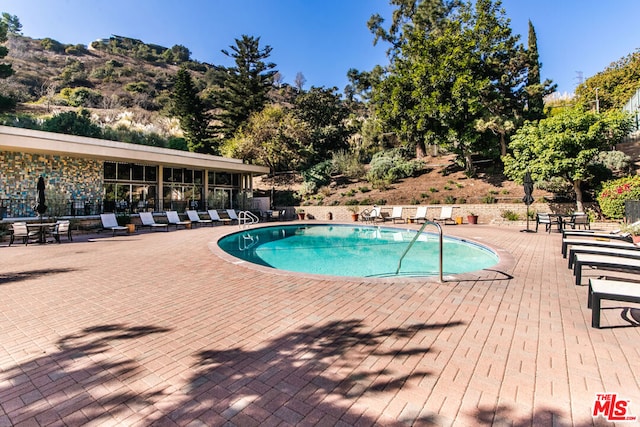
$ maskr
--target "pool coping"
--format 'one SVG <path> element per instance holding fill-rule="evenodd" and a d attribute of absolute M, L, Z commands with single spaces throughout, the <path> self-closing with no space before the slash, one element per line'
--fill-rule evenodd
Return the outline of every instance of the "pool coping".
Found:
<path fill-rule="evenodd" d="M 417 283 L 427 282 L 440 283 L 438 276 L 410 276 L 376 277 L 341 276 L 296 272 L 263 266 L 238 258 L 226 252 L 218 246 L 218 241 L 227 236 L 242 231 L 235 227 L 227 227 L 231 230 L 218 236 L 216 240 L 208 244 L 209 250 L 215 255 L 224 261 L 246 269 L 274 275 L 319 280 L 346 282 L 399 283 Z M 493 251 L 499 258 L 498 263 L 488 268 L 464 273 L 444 275 L 442 283 L 457 283 L 469 281 L 494 280 L 501 275 L 507 279 L 512 277 L 511 273 L 515 265 L 515 258 L 506 250 L 488 242 L 480 241 L 464 236 L 448 235 L 444 232 L 447 227 L 443 227 L 443 235 L 460 240 L 485 247 Z M 353 222 L 301 221 L 280 223 L 262 223 L 254 224 L 246 228 L 247 230 L 280 226 L 285 225 L 337 225 L 354 226 Z M 392 229 L 418 231 L 419 226 L 411 224 L 386 224 L 381 226 Z M 364 227 L 374 227 L 377 225 L 365 224 L 359 224 Z"/>

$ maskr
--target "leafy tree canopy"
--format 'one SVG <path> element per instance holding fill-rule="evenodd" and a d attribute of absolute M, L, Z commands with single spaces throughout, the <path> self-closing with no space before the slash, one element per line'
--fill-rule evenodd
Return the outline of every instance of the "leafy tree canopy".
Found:
<path fill-rule="evenodd" d="M 65 112 L 56 115 L 44 121 L 42 128 L 44 131 L 74 135 L 98 138 L 102 137 L 102 129 L 91 121 L 89 111 L 85 109 L 82 109 L 77 113 L 73 111 Z"/>
<path fill-rule="evenodd" d="M 521 182 L 525 173 L 529 171 L 534 181 L 545 181 L 560 177 L 573 186 L 576 198 L 577 210 L 584 211 L 583 202 L 582 184 L 590 181 L 594 175 L 592 164 L 598 153 L 608 150 L 628 134 L 631 122 L 627 115 L 618 111 L 612 111 L 601 115 L 578 108 L 566 110 L 557 115 L 535 122 L 527 122 L 512 138 L 509 147 L 513 152 L 503 157 L 505 174 L 511 179 Z"/>

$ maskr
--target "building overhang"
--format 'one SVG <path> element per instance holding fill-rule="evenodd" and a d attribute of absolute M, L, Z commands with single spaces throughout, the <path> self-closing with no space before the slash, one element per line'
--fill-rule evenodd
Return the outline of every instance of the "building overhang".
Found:
<path fill-rule="evenodd" d="M 257 175 L 269 173 L 269 167 L 246 164 L 241 160 L 210 155 L 143 145 L 48 132 L 4 126 L 0 126 L 0 151 L 59 155 L 97 160 L 134 163 L 210 170 Z"/>

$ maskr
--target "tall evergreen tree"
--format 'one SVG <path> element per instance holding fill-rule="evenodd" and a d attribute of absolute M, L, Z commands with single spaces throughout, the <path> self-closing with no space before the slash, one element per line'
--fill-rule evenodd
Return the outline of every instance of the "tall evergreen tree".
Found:
<path fill-rule="evenodd" d="M 267 45 L 262 50 L 259 46 L 260 38 L 244 35 L 239 39 L 235 39 L 235 45 L 230 46 L 231 52 L 222 49 L 223 54 L 235 60 L 235 67 L 216 66 L 213 75 L 213 82 L 216 87 L 211 93 L 211 100 L 213 107 L 217 110 L 215 117 L 219 122 L 217 129 L 223 138 L 229 139 L 242 124 L 246 122 L 252 113 L 260 111 L 266 105 L 268 92 L 273 87 L 273 79 L 276 72 L 275 64 L 266 62 L 273 48 Z"/>
<path fill-rule="evenodd" d="M 8 50 L 3 44 L 9 39 L 7 38 L 8 24 L 3 19 L 0 23 L 0 61 L 7 56 Z M 14 71 L 11 64 L 5 63 L 0 63 L 0 79 L 4 79 L 14 74 Z M 4 96 L 0 94 L 0 109 L 9 109 L 15 106 L 15 101 L 8 97 Z"/>
<path fill-rule="evenodd" d="M 526 89 L 527 95 L 527 114 L 526 118 L 530 120 L 538 120 L 544 118 L 544 96 L 545 96 L 555 91 L 556 85 L 552 85 L 550 80 L 546 80 L 543 84 L 541 81 L 541 65 L 539 61 L 539 56 L 537 44 L 537 38 L 534 26 L 529 19 L 528 44 L 527 54 L 528 58 L 528 66 L 527 85 Z"/>
<path fill-rule="evenodd" d="M 209 125 L 210 118 L 204 104 L 199 96 L 190 74 L 186 68 L 182 67 L 178 71 L 175 79 L 175 83 L 172 95 L 172 113 L 178 117 L 189 151 L 210 154 L 218 154 L 218 145 L 212 141 Z"/>

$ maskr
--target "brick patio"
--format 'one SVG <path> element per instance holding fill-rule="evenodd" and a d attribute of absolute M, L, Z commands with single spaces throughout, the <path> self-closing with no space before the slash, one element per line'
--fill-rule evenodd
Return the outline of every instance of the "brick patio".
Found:
<path fill-rule="evenodd" d="M 576 286 L 561 254 L 559 233 L 520 233 L 520 226 L 444 226 L 445 233 L 474 240 L 498 249 L 503 261 L 490 271 L 465 275 L 441 284 L 427 279 L 342 279 L 276 272 L 266 268 L 233 263 L 214 246 L 218 237 L 238 227 L 224 226 L 111 237 L 109 233 L 77 236 L 69 243 L 25 246 L 0 243 L 0 426 L 154 425 L 165 426 L 407 425 L 468 426 L 486 425 L 561 426 L 615 425 L 591 416 L 596 393 L 614 393 L 629 401 L 630 414 L 640 416 L 640 312 L 630 304 L 605 302 L 601 330 L 591 328 L 586 286 Z M 586 272 L 585 280 L 598 273 Z"/>

